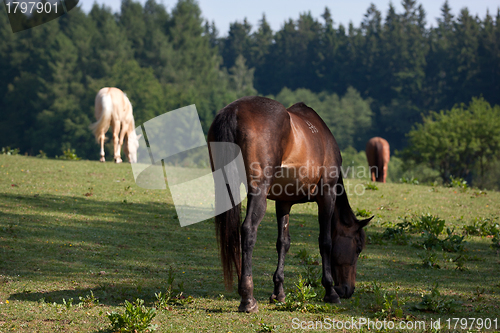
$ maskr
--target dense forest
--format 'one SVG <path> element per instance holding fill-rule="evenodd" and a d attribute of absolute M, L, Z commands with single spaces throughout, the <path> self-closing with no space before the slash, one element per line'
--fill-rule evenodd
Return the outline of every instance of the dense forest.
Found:
<path fill-rule="evenodd" d="M 132 102 L 137 125 L 162 113 L 187 105 L 196 104 L 204 130 L 208 128 L 217 110 L 241 96 L 257 94 L 275 98 L 287 106 L 302 100 L 316 109 L 331 129 L 343 149 L 350 146 L 362 151 L 367 138 L 376 135 L 385 137 L 394 149 L 403 149 L 407 143 L 406 133 L 432 111 L 450 109 L 458 103 L 468 103 L 472 98 L 481 96 L 492 105 L 500 103 L 500 10 L 494 16 L 487 12 L 483 18 L 472 16 L 465 7 L 455 18 L 447 1 L 442 6 L 442 14 L 437 23 L 428 29 L 425 9 L 414 0 L 402 0 L 404 11 L 399 14 L 390 3 L 386 9 L 369 6 L 360 27 L 338 25 L 334 21 L 327 7 L 320 19 L 303 12 L 297 19 L 290 18 L 279 31 L 273 32 L 264 15 L 256 28 L 246 21 L 232 23 L 226 37 L 221 37 L 214 23 L 206 22 L 195 0 L 180 0 L 170 11 L 154 0 L 148 0 L 145 5 L 129 0 L 123 0 L 120 12 L 114 14 L 108 7 L 95 5 L 88 14 L 77 7 L 63 17 L 32 29 L 13 34 L 5 11 L 0 12 L 0 146 L 20 147 L 22 153 L 37 155 L 41 149 L 49 156 L 60 155 L 62 151 L 72 147 L 81 158 L 98 159 L 98 148 L 88 128 L 93 121 L 94 96 L 102 86 L 116 86 L 125 91 Z"/>

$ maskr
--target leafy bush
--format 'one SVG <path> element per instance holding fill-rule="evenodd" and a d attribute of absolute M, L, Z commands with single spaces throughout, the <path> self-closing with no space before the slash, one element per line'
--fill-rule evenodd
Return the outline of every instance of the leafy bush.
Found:
<path fill-rule="evenodd" d="M 403 223 L 399 223 L 394 227 L 389 227 L 385 229 L 381 236 L 382 239 L 391 241 L 395 244 L 400 245 L 407 245 L 409 242 L 410 236 L 406 233 L 406 229 L 404 224 Z"/>
<path fill-rule="evenodd" d="M 81 158 L 76 155 L 75 149 L 71 149 L 67 148 L 69 149 L 63 151 L 63 155 L 59 156 L 56 156 L 56 158 L 66 160 L 80 160 Z"/>
<path fill-rule="evenodd" d="M 156 330 L 157 325 L 151 325 L 151 322 L 156 315 L 155 308 L 148 309 L 143 305 L 144 301 L 141 299 L 137 299 L 133 304 L 125 300 L 125 311 L 122 315 L 116 312 L 107 313 L 107 317 L 111 322 L 112 328 L 114 331 L 135 333 Z"/>
<path fill-rule="evenodd" d="M 474 235 L 484 237 L 492 237 L 492 243 L 491 247 L 495 249 L 500 249 L 500 224 L 494 221 L 498 219 L 498 217 L 493 218 L 475 218 L 472 225 L 468 225 L 463 227 L 463 233 L 466 235 Z"/>
<path fill-rule="evenodd" d="M 494 221 L 498 219 L 498 217 L 490 218 L 478 218 L 476 217 L 473 221 L 471 225 L 463 226 L 463 233 L 466 235 L 472 235 L 484 237 L 489 236 L 493 236 L 500 233 L 500 224 Z"/>
<path fill-rule="evenodd" d="M 426 163 L 439 172 L 443 181 L 448 181 L 451 176 L 466 178 L 474 167 L 478 168 L 481 177 L 500 152 L 500 106 L 492 107 L 483 97 L 473 98 L 468 106 L 463 104 L 454 106 L 450 111 L 432 112 L 429 116 L 423 117 L 423 124 L 416 124 L 415 128 L 408 133 L 409 143 L 403 154 L 407 159 L 420 163 Z"/>
<path fill-rule="evenodd" d="M 445 220 L 440 219 L 438 216 L 434 216 L 429 214 L 426 214 L 412 219 L 409 225 L 411 230 L 417 232 L 427 232 L 437 237 L 444 232 Z"/>
<path fill-rule="evenodd" d="M 42 150 L 39 150 L 39 154 L 35 156 L 38 158 L 46 159 L 47 158 L 47 154 Z"/>
<path fill-rule="evenodd" d="M 450 176 L 450 178 L 449 187 L 462 189 L 460 190 L 463 192 L 465 192 L 468 188 L 468 186 L 467 181 L 462 178 L 456 178 L 452 176 Z"/>
<path fill-rule="evenodd" d="M 2 147 L 1 152 L 2 155 L 18 155 L 20 151 L 20 149 L 18 148 L 11 149 L 10 147 Z"/>
<path fill-rule="evenodd" d="M 422 247 L 429 250 L 436 249 L 445 251 L 450 252 L 460 252 L 464 251 L 464 246 L 466 242 L 464 240 L 465 236 L 461 236 L 454 234 L 454 229 L 446 228 L 447 236 L 445 239 L 440 239 L 434 234 L 426 231 L 422 234 L 423 242 L 415 245 L 418 247 Z"/>

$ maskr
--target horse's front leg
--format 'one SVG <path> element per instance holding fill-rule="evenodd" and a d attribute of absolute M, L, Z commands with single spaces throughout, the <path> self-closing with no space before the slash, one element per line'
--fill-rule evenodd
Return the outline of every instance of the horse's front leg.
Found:
<path fill-rule="evenodd" d="M 238 311 L 242 312 L 253 313 L 258 311 L 257 301 L 253 296 L 253 291 L 254 287 L 252 273 L 252 255 L 257 236 L 257 229 L 265 213 L 267 207 L 266 196 L 267 191 L 259 191 L 259 194 L 249 194 L 247 212 L 245 219 L 241 227 L 241 244 L 242 256 L 241 277 L 238 284 L 238 291 L 241 297 L 241 301 L 239 306 Z"/>
<path fill-rule="evenodd" d="M 122 162 L 121 155 L 121 149 L 119 133 L 120 133 L 121 125 L 119 121 L 115 121 L 113 125 L 113 132 L 114 152 L 114 157 L 115 163 L 120 163 Z"/>
<path fill-rule="evenodd" d="M 284 281 L 284 263 L 286 254 L 290 247 L 289 222 L 289 213 L 293 203 L 276 201 L 276 213 L 278 224 L 278 236 L 276 244 L 276 248 L 278 253 L 278 261 L 277 268 L 273 276 L 274 290 L 270 298 L 271 304 L 275 301 L 281 302 L 285 302 L 285 294 L 283 285 Z"/>
<path fill-rule="evenodd" d="M 331 303 L 340 303 L 340 299 L 334 288 L 334 284 L 332 275 L 331 262 L 332 238 L 331 236 L 332 220 L 335 204 L 336 197 L 333 189 L 326 185 L 324 188 L 325 192 L 318 195 L 317 204 L 318 202 L 318 216 L 320 228 L 319 243 L 320 252 L 322 259 L 322 284 L 325 289 L 325 295 L 323 301 Z"/>

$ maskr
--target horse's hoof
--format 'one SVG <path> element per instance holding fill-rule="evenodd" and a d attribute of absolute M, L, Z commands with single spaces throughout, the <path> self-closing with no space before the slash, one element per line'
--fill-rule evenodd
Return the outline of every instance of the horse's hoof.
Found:
<path fill-rule="evenodd" d="M 285 302 L 285 298 L 286 298 L 285 294 L 283 293 L 276 295 L 273 293 L 270 297 L 270 303 L 273 304 L 277 302 Z"/>
<path fill-rule="evenodd" d="M 105 157 L 101 157 L 100 160 L 100 162 L 105 162 Z"/>
<path fill-rule="evenodd" d="M 116 158 L 115 161 L 116 164 L 122 163 L 122 159 L 120 158 Z"/>
<path fill-rule="evenodd" d="M 329 303 L 335 303 L 339 304 L 341 303 L 340 298 L 338 295 L 331 295 L 329 296 L 325 295 L 325 297 L 323 299 L 324 302 Z"/>
<path fill-rule="evenodd" d="M 238 308 L 239 313 L 240 312 L 251 313 L 257 313 L 258 311 L 258 307 L 257 302 L 254 297 L 252 299 L 248 301 L 244 301 L 242 300 Z"/>

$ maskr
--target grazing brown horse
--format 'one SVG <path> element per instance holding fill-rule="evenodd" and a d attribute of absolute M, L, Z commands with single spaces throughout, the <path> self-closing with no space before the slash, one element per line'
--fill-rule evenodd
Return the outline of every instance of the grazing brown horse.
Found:
<path fill-rule="evenodd" d="M 339 148 L 331 132 L 315 111 L 301 102 L 287 109 L 277 101 L 262 97 L 244 97 L 230 104 L 218 112 L 208 132 L 208 137 L 212 170 L 222 169 L 226 180 L 226 188 L 216 188 L 216 196 L 218 191 L 229 191 L 240 188 L 241 177 L 224 168 L 224 159 L 217 156 L 223 153 L 210 149 L 211 142 L 232 142 L 240 147 L 245 167 L 248 196 L 246 216 L 241 224 L 240 204 L 217 216 L 215 222 L 226 287 L 231 288 L 233 271 L 238 274 L 238 291 L 242 299 L 238 310 L 244 312 L 256 312 L 258 308 L 253 294 L 252 255 L 257 235 L 257 229 L 266 211 L 267 199 L 275 200 L 278 225 L 278 237 L 276 245 L 278 256 L 278 265 L 273 277 L 274 289 L 270 300 L 284 301 L 284 258 L 290 246 L 289 223 L 289 214 L 292 204 L 317 201 L 320 230 L 319 245 L 322 261 L 322 284 L 326 291 L 323 301 L 340 303 L 339 297 L 349 298 L 354 290 L 357 259 L 365 243 L 364 228 L 372 218 L 358 221 L 350 207 L 340 171 L 342 161 Z"/>
<path fill-rule="evenodd" d="M 114 159 L 116 163 L 121 163 L 121 147 L 123 144 L 125 154 L 131 163 L 137 162 L 137 152 L 139 145 L 138 140 L 142 134 L 137 136 L 135 132 L 135 124 L 133 114 L 132 106 L 127 96 L 120 89 L 112 87 L 105 87 L 100 90 L 96 96 L 95 101 L 95 116 L 98 121 L 89 126 L 101 148 L 101 156 L 100 161 L 105 163 L 105 156 L 104 147 L 105 135 L 111 125 L 113 134 L 114 152 Z"/>
<path fill-rule="evenodd" d="M 388 165 L 390 158 L 390 147 L 388 142 L 384 139 L 380 137 L 375 137 L 370 139 L 367 143 L 366 148 L 366 154 L 371 174 L 371 178 L 374 183 L 375 181 L 385 183 L 386 181 Z"/>

